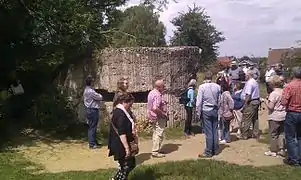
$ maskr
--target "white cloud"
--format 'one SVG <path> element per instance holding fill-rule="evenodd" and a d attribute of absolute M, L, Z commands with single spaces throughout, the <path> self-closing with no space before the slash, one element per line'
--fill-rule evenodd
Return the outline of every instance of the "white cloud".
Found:
<path fill-rule="evenodd" d="M 220 44 L 220 55 L 236 55 L 240 56 L 245 55 L 253 55 L 258 56 L 267 55 L 269 48 L 291 47 L 297 40 L 301 40 L 301 17 L 300 13 L 301 7 L 301 0 L 178 0 L 178 3 L 171 3 L 165 11 L 160 14 L 160 20 L 163 21 L 167 28 L 167 39 L 172 36 L 174 27 L 170 22 L 180 12 L 187 11 L 188 7 L 194 4 L 204 7 L 212 19 L 212 23 L 217 27 L 217 29 L 223 32 L 227 40 Z M 128 6 L 139 4 L 139 0 L 130 0 Z"/>

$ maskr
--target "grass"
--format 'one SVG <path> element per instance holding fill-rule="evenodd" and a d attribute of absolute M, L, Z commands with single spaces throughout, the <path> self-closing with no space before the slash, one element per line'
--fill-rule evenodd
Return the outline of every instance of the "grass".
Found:
<path fill-rule="evenodd" d="M 172 162 L 147 166 L 139 166 L 131 173 L 130 178 L 132 180 L 206 180 L 230 180 L 243 178 L 245 180 L 283 180 L 287 179 L 294 180 L 298 180 L 301 176 L 301 172 L 299 168 L 294 168 L 286 166 L 278 166 L 259 168 L 248 166 L 240 166 L 212 160 L 196 160 L 198 161 L 188 160 L 190 161 Z M 114 174 L 115 170 L 113 169 L 88 172 L 77 171 L 61 173 L 49 173 L 35 174 L 35 170 L 26 170 L 25 167 L 32 167 L 33 164 L 25 161 L 21 156 L 13 152 L 0 152 L 0 179 L 3 180 L 58 180 L 79 180 L 83 179 L 88 180 L 105 180 L 110 178 Z"/>

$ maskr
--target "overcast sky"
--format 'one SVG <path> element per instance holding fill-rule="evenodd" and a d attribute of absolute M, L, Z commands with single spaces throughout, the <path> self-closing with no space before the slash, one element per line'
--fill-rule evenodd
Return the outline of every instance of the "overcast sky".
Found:
<path fill-rule="evenodd" d="M 301 0 L 177 0 L 179 3 L 171 3 L 165 11 L 160 14 L 160 19 L 165 25 L 167 29 L 167 41 L 171 35 L 172 37 L 174 26 L 169 22 L 180 12 L 187 11 L 187 6 L 193 6 L 193 3 L 205 8 L 208 14 L 212 19 L 212 23 L 216 26 L 218 30 L 222 31 L 227 39 L 221 43 L 219 51 L 221 56 L 228 55 L 243 56 L 243 55 L 266 56 L 269 48 L 278 48 L 295 46 L 295 40 L 301 40 Z M 129 0 L 128 6 L 136 5 L 140 0 Z"/>

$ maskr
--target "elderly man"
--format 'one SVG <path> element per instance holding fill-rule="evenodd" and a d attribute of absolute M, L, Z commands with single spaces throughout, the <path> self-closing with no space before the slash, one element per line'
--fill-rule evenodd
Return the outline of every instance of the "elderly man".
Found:
<path fill-rule="evenodd" d="M 286 106 L 286 112 L 287 112 L 284 125 L 284 129 L 287 148 L 288 155 L 288 159 L 284 162 L 290 165 L 296 166 L 300 166 L 301 164 L 301 96 L 300 92 L 301 88 L 301 67 L 296 67 L 292 69 L 292 70 L 294 77 L 294 78 L 290 83 L 286 85 L 283 91 L 281 102 L 281 103 L 285 108 Z"/>
<path fill-rule="evenodd" d="M 93 83 L 93 79 L 92 76 L 88 76 L 86 80 L 86 86 L 83 94 L 84 98 L 84 104 L 86 109 L 86 113 L 88 121 L 89 128 L 88 133 L 88 137 L 89 145 L 90 149 L 94 149 L 99 148 L 99 145 L 96 140 L 96 135 L 97 127 L 99 119 L 99 114 L 100 102 L 101 102 L 103 98 L 101 94 L 97 93 L 92 87 Z"/>
<path fill-rule="evenodd" d="M 252 124 L 253 129 L 252 130 L 252 137 L 259 137 L 259 131 L 258 112 L 260 104 L 259 86 L 257 82 L 253 77 L 254 77 L 252 69 L 246 72 L 246 79 L 247 81 L 244 87 L 242 92 L 241 97 L 245 102 L 242 112 L 243 113 L 241 125 L 241 138 L 245 140 L 249 138 L 249 130 Z"/>
<path fill-rule="evenodd" d="M 218 145 L 218 110 L 219 98 L 221 93 L 221 89 L 219 85 L 213 82 L 212 81 L 212 76 L 213 76 L 212 72 L 207 72 L 205 75 L 205 79 L 204 84 L 200 85 L 198 91 L 196 105 L 196 112 L 198 117 L 202 116 L 203 124 L 203 128 L 206 138 L 206 146 L 205 150 L 203 154 L 199 154 L 199 157 L 211 157 L 217 154 L 219 146 Z"/>
<path fill-rule="evenodd" d="M 163 100 L 163 96 L 162 94 L 164 90 L 164 83 L 163 79 L 159 78 L 157 78 L 154 83 L 154 88 L 153 90 L 149 92 L 148 96 L 147 107 L 147 111 L 148 117 L 151 123 L 152 123 L 153 131 L 153 135 L 152 139 L 153 143 L 152 150 L 152 157 L 157 158 L 161 158 L 166 156 L 164 154 L 161 150 L 160 152 L 163 139 L 163 134 L 165 129 L 167 125 L 168 116 L 165 101 Z"/>

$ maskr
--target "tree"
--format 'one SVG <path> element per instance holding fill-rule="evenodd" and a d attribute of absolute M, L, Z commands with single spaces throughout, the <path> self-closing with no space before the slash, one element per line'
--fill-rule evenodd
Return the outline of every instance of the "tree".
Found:
<path fill-rule="evenodd" d="M 206 14 L 205 9 L 194 5 L 192 8 L 190 6 L 188 12 L 184 13 L 185 12 L 181 13 L 171 21 L 176 28 L 173 36 L 170 41 L 172 45 L 189 46 L 197 46 L 202 49 L 202 61 L 205 63 L 209 63 L 217 59 L 217 55 L 218 46 L 217 44 L 225 40 L 225 38 L 222 33 L 216 29 L 214 25 L 212 25 L 210 17 Z"/>
<path fill-rule="evenodd" d="M 159 15 L 156 13 L 154 13 L 154 6 L 138 5 L 140 6 L 134 6 L 129 8 L 124 11 L 120 19 L 116 19 L 116 23 L 120 22 L 117 26 L 118 31 L 112 39 L 112 46 L 116 47 L 137 46 L 146 46 L 150 47 L 157 46 L 166 46 L 165 37 L 165 31 L 166 33 L 165 27 L 163 23 L 159 21 Z"/>
<path fill-rule="evenodd" d="M 67 105 L 66 96 L 61 95 L 54 84 L 54 81 L 60 73 L 67 69 L 71 65 L 76 63 L 91 55 L 92 50 L 96 48 L 103 48 L 108 45 L 106 40 L 109 35 L 104 19 L 119 6 L 124 4 L 126 0 L 33 0 L 29 1 L 19 0 L 1 0 L 0 4 L 1 38 L 0 36 L 1 59 L 1 67 L 0 86 L 1 90 L 0 103 L 0 129 L 0 137 L 7 130 L 10 123 L 12 127 L 17 127 L 17 123 L 28 124 L 35 125 L 36 120 L 41 121 L 45 119 L 56 127 L 58 123 L 70 122 L 71 118 L 66 116 L 71 114 Z M 16 97 L 7 95 L 7 89 L 14 79 L 13 74 L 16 74 L 16 78 L 20 80 L 24 88 L 25 92 L 24 98 Z M 12 121 L 11 110 L 15 107 L 19 107 L 24 110 L 24 114 L 20 113 L 22 120 L 18 121 Z M 14 103 L 10 102 L 14 99 Z M 67 121 L 60 121 L 63 119 Z"/>

